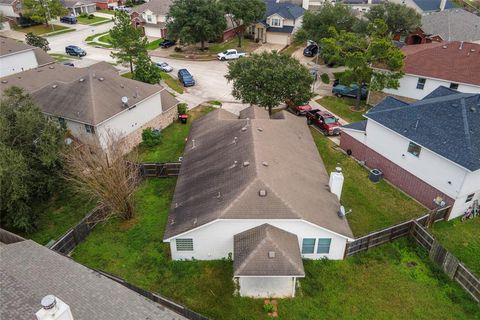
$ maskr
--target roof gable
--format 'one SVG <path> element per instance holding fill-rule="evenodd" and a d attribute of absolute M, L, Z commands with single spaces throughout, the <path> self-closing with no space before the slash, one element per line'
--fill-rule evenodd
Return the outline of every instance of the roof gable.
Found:
<path fill-rule="evenodd" d="M 422 29 L 426 34 L 435 35 L 439 35 L 443 40 L 450 41 L 464 41 L 475 42 L 480 40 L 480 17 L 475 14 L 458 8 L 436 12 L 432 12 L 422 16 Z"/>
<path fill-rule="evenodd" d="M 273 14 L 277 14 L 286 19 L 295 20 L 304 15 L 305 9 L 297 5 L 289 3 L 278 3 L 274 0 L 265 0 L 266 8 L 265 16 L 264 17 L 264 21 L 268 17 L 272 16 Z"/>

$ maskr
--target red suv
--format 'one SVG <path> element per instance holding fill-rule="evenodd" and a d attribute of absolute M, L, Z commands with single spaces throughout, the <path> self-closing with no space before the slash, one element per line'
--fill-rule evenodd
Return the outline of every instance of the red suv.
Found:
<path fill-rule="evenodd" d="M 340 134 L 340 129 L 341 125 L 338 121 L 338 119 L 328 112 L 317 109 L 309 111 L 306 112 L 307 123 L 310 125 L 315 125 L 327 135 L 336 135 Z"/>

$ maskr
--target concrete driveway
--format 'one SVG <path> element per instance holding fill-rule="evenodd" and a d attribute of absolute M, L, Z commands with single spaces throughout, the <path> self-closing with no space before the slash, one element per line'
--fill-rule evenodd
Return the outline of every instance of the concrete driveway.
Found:
<path fill-rule="evenodd" d="M 268 52 L 275 51 L 273 50 L 279 51 L 285 47 L 285 45 L 276 44 L 268 43 L 262 43 L 260 47 L 254 50 L 254 53 Z"/>

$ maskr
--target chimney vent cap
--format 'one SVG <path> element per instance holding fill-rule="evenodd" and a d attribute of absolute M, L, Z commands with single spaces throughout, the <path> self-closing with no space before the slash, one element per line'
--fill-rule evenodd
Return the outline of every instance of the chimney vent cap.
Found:
<path fill-rule="evenodd" d="M 43 297 L 41 301 L 41 306 L 42 304 L 43 309 L 48 310 L 49 310 L 55 307 L 56 305 L 56 299 L 54 295 L 48 295 L 44 297 Z"/>
<path fill-rule="evenodd" d="M 275 258 L 275 251 L 269 251 L 268 254 L 268 256 L 270 259 Z"/>

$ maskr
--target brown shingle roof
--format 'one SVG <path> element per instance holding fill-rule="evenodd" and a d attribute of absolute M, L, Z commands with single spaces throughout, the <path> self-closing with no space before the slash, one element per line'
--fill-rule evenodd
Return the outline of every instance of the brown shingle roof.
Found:
<path fill-rule="evenodd" d="M 245 231 L 234 236 L 234 276 L 305 276 L 298 240 L 296 235 L 268 224 L 264 224 L 259 226 Z"/>
<path fill-rule="evenodd" d="M 148 10 L 152 11 L 155 15 L 167 15 L 169 11 L 170 6 L 173 2 L 170 0 L 151 0 L 137 7 L 133 8 L 133 12 L 137 12 L 140 13 L 144 12 Z"/>
<path fill-rule="evenodd" d="M 39 48 L 35 48 L 33 49 L 37 60 L 38 66 L 43 66 L 45 65 L 54 63 L 55 61 L 51 56 L 46 53 L 46 52 Z"/>
<path fill-rule="evenodd" d="M 12 54 L 18 52 L 26 51 L 34 49 L 35 48 L 21 41 L 1 36 L 0 37 L 0 56 L 3 56 Z"/>
<path fill-rule="evenodd" d="M 461 83 L 471 84 L 480 86 L 480 44 L 469 43 L 465 42 L 454 41 L 448 42 L 424 44 L 405 46 L 402 50 L 405 55 L 404 68 L 405 73 L 441 79 Z"/>
<path fill-rule="evenodd" d="M 302 219 L 347 237 L 353 237 L 347 221 L 339 218 L 337 214 L 340 204 L 337 197 L 329 191 L 328 184 L 329 178 L 309 130 L 302 119 L 286 114 L 284 119 L 275 120 L 258 118 L 238 119 L 232 114 L 220 109 L 209 114 L 193 123 L 185 150 L 183 161 L 174 196 L 165 234 L 166 239 L 218 219 Z M 259 197 L 259 190 L 266 190 L 267 197 Z M 259 109 L 254 112 L 248 111 L 242 113 L 254 114 L 261 108 L 250 107 Z"/>
<path fill-rule="evenodd" d="M 92 125 L 96 125 L 125 110 L 121 100 L 122 96 L 128 96 L 130 107 L 164 89 L 158 85 L 152 85 L 121 77 L 113 66 L 105 62 L 101 62 L 86 68 L 75 68 L 58 64 L 41 67 L 1 78 L 0 93 L 12 86 L 22 87 L 29 92 L 45 113 Z"/>

